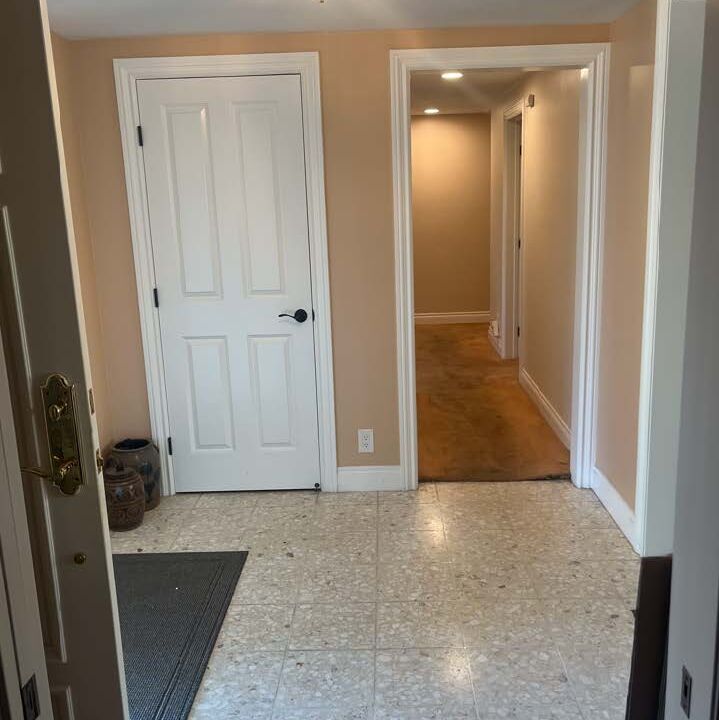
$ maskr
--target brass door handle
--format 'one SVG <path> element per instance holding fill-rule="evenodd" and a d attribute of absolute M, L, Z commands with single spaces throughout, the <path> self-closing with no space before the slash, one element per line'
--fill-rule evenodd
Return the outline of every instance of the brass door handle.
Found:
<path fill-rule="evenodd" d="M 64 375 L 52 374 L 45 379 L 41 386 L 49 457 L 50 472 L 37 467 L 20 468 L 23 472 L 49 481 L 65 495 L 74 495 L 84 482 L 81 461 L 76 417 L 77 409 L 73 385 Z"/>

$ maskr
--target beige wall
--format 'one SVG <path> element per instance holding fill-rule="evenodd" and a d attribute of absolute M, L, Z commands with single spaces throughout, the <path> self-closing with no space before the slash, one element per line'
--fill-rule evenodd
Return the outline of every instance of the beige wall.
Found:
<path fill-rule="evenodd" d="M 567 425 L 571 426 L 575 270 L 576 266 L 579 128 L 579 70 L 560 70 L 532 73 L 515 96 L 535 95 L 535 106 L 527 109 L 524 116 L 522 264 L 521 363 Z"/>
<path fill-rule="evenodd" d="M 492 111 L 491 277 L 492 281 L 491 314 L 494 319 L 499 317 L 501 281 L 501 253 L 503 228 L 504 110 L 519 99 L 535 94 L 535 106 L 524 110 L 523 210 L 522 251 L 524 301 L 521 321 L 522 365 L 568 426 L 571 421 L 575 269 L 576 265 L 579 119 L 579 70 L 552 70 L 532 73 Z M 511 331 L 500 327 L 500 332 Z"/>
<path fill-rule="evenodd" d="M 490 157 L 490 113 L 413 117 L 412 122 L 412 189 L 413 213 L 414 302 L 416 313 L 441 313 L 485 311 L 489 310 L 489 245 Z"/>
<path fill-rule="evenodd" d="M 88 228 L 97 283 L 93 293 L 90 280 L 84 276 L 86 304 L 96 304 L 103 331 L 90 332 L 93 352 L 104 352 L 107 415 L 101 425 L 103 443 L 120 436 L 149 434 L 149 418 L 121 149 L 111 59 L 118 57 L 301 51 L 316 51 L 320 53 L 335 372 L 338 457 L 340 465 L 395 464 L 400 460 L 396 377 L 391 139 L 388 52 L 394 48 L 485 46 L 607 41 L 608 25 L 588 26 L 500 27 L 450 30 L 188 36 L 76 41 L 67 43 L 67 70 L 60 85 L 61 104 L 74 103 L 74 122 L 81 163 Z M 375 428 L 375 455 L 356 454 L 356 430 L 360 427 Z"/>
<path fill-rule="evenodd" d="M 109 391 L 106 374 L 105 349 L 100 305 L 97 301 L 98 295 L 97 281 L 88 215 L 85 199 L 85 188 L 81 158 L 80 137 L 77 131 L 76 114 L 80 106 L 72 100 L 74 86 L 71 79 L 70 45 L 66 42 L 54 37 L 53 50 L 57 85 L 65 90 L 60 109 L 60 118 L 64 147 L 79 270 L 86 332 L 90 351 L 90 362 L 98 428 L 100 432 L 101 446 L 107 444 L 112 437 L 112 400 Z"/>
<path fill-rule="evenodd" d="M 612 47 L 609 110 L 605 239 L 604 243 L 599 376 L 599 394 L 596 465 L 633 509 L 635 501 L 639 386 L 647 218 L 648 184 L 656 12 L 656 0 L 645 0 L 611 26 Z"/>

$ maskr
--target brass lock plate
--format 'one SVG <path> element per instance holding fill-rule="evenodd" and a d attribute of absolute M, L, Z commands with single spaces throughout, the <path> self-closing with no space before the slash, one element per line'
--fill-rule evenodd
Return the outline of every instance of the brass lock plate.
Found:
<path fill-rule="evenodd" d="M 50 458 L 51 475 L 50 482 L 61 490 L 62 494 L 71 495 L 75 494 L 84 482 L 81 463 L 76 418 L 76 402 L 73 384 L 62 374 L 51 374 L 41 385 Z"/>

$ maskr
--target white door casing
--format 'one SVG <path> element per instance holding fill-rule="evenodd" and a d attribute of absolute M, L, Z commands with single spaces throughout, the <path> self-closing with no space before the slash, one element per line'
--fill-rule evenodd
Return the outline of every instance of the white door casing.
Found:
<path fill-rule="evenodd" d="M 206 78 L 282 75 L 299 75 L 301 89 L 307 219 L 308 223 L 312 305 L 316 318 L 310 329 L 314 336 L 317 413 L 319 421 L 319 472 L 322 491 L 337 491 L 337 474 L 328 254 L 324 190 L 324 171 L 318 52 L 294 53 L 115 59 L 114 64 L 136 276 L 152 433 L 156 439 L 169 436 L 169 417 L 159 315 L 151 297 L 156 283 L 146 195 L 146 181 L 144 169 L 144 147 L 138 146 L 137 127 L 140 123 L 138 100 L 138 84 L 145 79 Z M 173 457 L 169 456 L 165 443 L 160 443 L 164 494 L 175 493 Z"/>
<path fill-rule="evenodd" d="M 2 254 L 6 277 L 0 287 L 4 328 L 12 327 L 6 338 L 12 393 L 21 464 L 48 469 L 49 462 L 40 385 L 50 373 L 62 373 L 75 385 L 80 459 L 85 482 L 77 494 L 66 497 L 44 480 L 26 476 L 25 486 L 52 707 L 44 709 L 41 717 L 117 720 L 127 717 L 118 621 L 102 477 L 96 468 L 97 431 L 89 400 L 89 375 L 73 231 L 71 222 L 49 30 L 44 0 L 9 0 L 0 4 L 0 91 L 4 111 L 0 113 L 0 143 L 2 162 L 0 181 L 3 239 Z M 73 561 L 78 552 L 87 555 L 84 565 Z"/>
<path fill-rule="evenodd" d="M 160 321 L 176 491 L 201 491 L 311 488 L 320 482 L 311 286 L 300 77 L 296 75 L 139 80 L 137 85 L 149 214 Z M 308 314 L 304 323 L 288 317 L 300 308 Z"/>
<path fill-rule="evenodd" d="M 395 287 L 400 433 L 400 462 L 403 487 L 414 489 L 418 483 L 416 390 L 415 371 L 411 191 L 410 104 L 410 75 L 415 71 L 460 67 L 466 69 L 539 67 L 543 68 L 582 67 L 582 100 L 580 132 L 580 184 L 578 202 L 578 243 L 576 269 L 575 318 L 573 376 L 571 459 L 572 480 L 578 487 L 591 487 L 595 442 L 596 368 L 598 355 L 599 295 L 603 233 L 606 127 L 610 46 L 604 43 L 588 44 L 390 50 L 395 250 Z"/>
<path fill-rule="evenodd" d="M 522 178 L 523 156 L 521 150 L 524 140 L 524 99 L 521 98 L 507 107 L 503 114 L 504 142 L 503 204 L 501 245 L 500 254 L 501 259 L 500 300 L 500 345 L 502 352 L 502 357 L 506 359 L 519 357 L 520 338 L 516 329 L 521 325 L 521 250 L 520 246 L 522 231 Z"/>

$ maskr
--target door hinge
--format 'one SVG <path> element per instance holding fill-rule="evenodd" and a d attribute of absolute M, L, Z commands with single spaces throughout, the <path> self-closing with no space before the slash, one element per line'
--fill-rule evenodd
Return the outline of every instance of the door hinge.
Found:
<path fill-rule="evenodd" d="M 167 443 L 168 449 L 168 453 L 171 457 L 173 455 L 173 451 L 172 438 L 168 436 Z"/>
<path fill-rule="evenodd" d="M 40 717 L 40 711 L 36 680 L 35 674 L 33 674 L 26 684 L 21 689 L 21 698 L 24 720 L 35 720 Z"/>
<path fill-rule="evenodd" d="M 520 337 L 520 328 L 521 327 L 517 326 L 517 337 Z"/>
<path fill-rule="evenodd" d="M 518 245 L 518 249 L 521 249 L 521 238 L 518 238 L 517 245 Z"/>
<path fill-rule="evenodd" d="M 314 308 L 312 310 L 312 321 L 314 322 L 316 318 L 316 316 Z"/>
<path fill-rule="evenodd" d="M 153 292 L 154 306 L 159 309 L 159 295 L 157 287 L 153 288 Z"/>
<path fill-rule="evenodd" d="M 142 126 L 138 124 L 137 129 L 137 133 L 138 145 L 142 147 L 144 144 L 143 133 Z"/>

